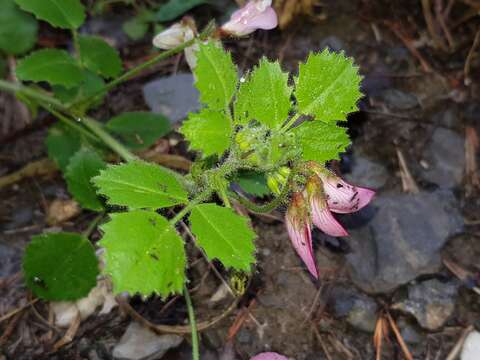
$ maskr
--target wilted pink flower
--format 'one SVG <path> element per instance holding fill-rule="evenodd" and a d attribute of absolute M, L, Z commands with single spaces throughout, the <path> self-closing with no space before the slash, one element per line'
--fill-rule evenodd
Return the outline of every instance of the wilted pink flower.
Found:
<path fill-rule="evenodd" d="M 232 14 L 230 20 L 222 26 L 222 30 L 234 36 L 245 36 L 259 29 L 269 30 L 275 28 L 278 24 L 278 19 L 275 11 L 271 6 L 272 0 L 250 0 L 244 7 L 237 10 Z"/>
<path fill-rule="evenodd" d="M 328 235 L 336 237 L 348 236 L 348 232 L 343 227 L 333 216 L 326 201 L 326 197 L 323 191 L 322 184 L 319 178 L 315 176 L 313 176 L 308 179 L 306 187 L 308 199 L 311 210 L 313 223 L 322 231 Z"/>
<path fill-rule="evenodd" d="M 296 251 L 307 267 L 309 271 L 314 277 L 318 279 L 318 272 L 315 263 L 313 253 L 311 231 L 311 223 L 308 208 L 308 206 L 302 193 L 298 192 L 293 194 L 291 202 L 286 214 L 286 224 L 290 239 Z"/>
<path fill-rule="evenodd" d="M 264 352 L 266 353 L 261 353 L 251 358 L 250 360 L 288 360 L 288 358 L 284 356 L 274 352 Z"/>
<path fill-rule="evenodd" d="M 328 206 L 331 211 L 337 213 L 350 213 L 355 212 L 363 208 L 371 201 L 375 194 L 375 191 L 366 188 L 358 187 L 349 184 L 340 178 L 324 169 L 323 171 L 317 172 L 323 183 L 323 187 Z"/>

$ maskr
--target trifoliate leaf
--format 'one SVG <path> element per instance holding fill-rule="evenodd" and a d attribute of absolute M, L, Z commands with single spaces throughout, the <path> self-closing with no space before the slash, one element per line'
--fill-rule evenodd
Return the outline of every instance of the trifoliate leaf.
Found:
<path fill-rule="evenodd" d="M 78 40 L 79 44 L 80 60 L 82 64 L 92 71 L 106 78 L 110 78 L 118 76 L 122 70 L 122 62 L 117 50 L 110 46 L 106 41 L 99 37 L 91 36 L 80 36 Z"/>
<path fill-rule="evenodd" d="M 154 21 L 164 22 L 168 21 L 173 20 L 181 15 L 182 15 L 191 9 L 201 4 L 208 3 L 208 0 L 184 0 L 180 1 L 176 0 L 170 0 L 164 4 L 160 6 L 153 18 Z"/>
<path fill-rule="evenodd" d="M 236 68 L 232 61 L 230 53 L 226 52 L 220 44 L 214 41 L 211 41 L 206 44 L 200 44 L 200 48 L 197 54 L 197 65 L 194 71 L 196 78 L 195 86 L 199 90 L 201 102 L 207 105 L 213 110 L 227 110 L 234 94 L 238 81 Z"/>
<path fill-rule="evenodd" d="M 0 0 L 0 50 L 10 55 L 18 55 L 26 52 L 30 50 L 36 42 L 38 26 L 37 21 L 30 15 L 20 10 L 13 0 Z"/>
<path fill-rule="evenodd" d="M 188 201 L 188 194 L 178 180 L 174 173 L 157 165 L 138 160 L 123 164 L 110 166 L 106 169 L 101 171 L 100 175 L 93 179 L 94 184 L 99 188 L 98 193 L 103 195 L 107 198 L 107 202 L 112 205 L 121 205 L 133 208 L 162 208 L 184 203 Z"/>
<path fill-rule="evenodd" d="M 245 124 L 254 119 L 266 125 L 271 128 L 278 128 L 287 120 L 291 106 L 291 99 L 292 89 L 288 84 L 288 74 L 282 71 L 278 62 L 270 62 L 264 57 L 260 62 L 259 66 L 255 68 L 245 82 L 241 82 L 235 105 L 235 118 L 238 123 Z"/>
<path fill-rule="evenodd" d="M 109 120 L 106 125 L 106 128 L 119 136 L 124 143 L 129 147 L 133 149 L 141 149 L 146 148 L 154 144 L 158 139 L 171 131 L 170 121 L 164 116 L 160 114 L 148 112 L 125 112 Z"/>
<path fill-rule="evenodd" d="M 85 69 L 83 71 L 84 78 L 83 82 L 79 85 L 68 89 L 63 86 L 59 85 L 54 85 L 52 88 L 55 95 L 58 99 L 65 103 L 69 103 L 74 101 L 80 97 L 88 97 L 97 94 L 104 88 L 105 84 L 104 80 L 99 76 L 89 70 Z M 97 101 L 94 105 L 98 105 L 102 102 L 103 98 L 102 96 L 99 96 Z"/>
<path fill-rule="evenodd" d="M 80 149 L 70 160 L 65 176 L 69 192 L 70 192 L 78 203 L 84 208 L 96 211 L 99 211 L 103 210 L 103 205 L 98 196 L 95 188 L 91 180 L 101 172 L 99 171 L 107 166 L 95 151 L 84 149 Z"/>
<path fill-rule="evenodd" d="M 110 275 L 112 279 L 115 293 L 128 292 L 132 294 L 139 293 L 143 295 L 158 294 L 165 298 L 172 293 L 178 293 L 182 291 L 185 280 L 185 274 L 186 258 L 182 239 L 164 217 L 152 211 L 138 210 L 124 213 L 111 214 L 111 221 L 100 227 L 104 233 L 100 245 L 105 248 L 104 258 L 105 262 L 104 272 Z"/>
<path fill-rule="evenodd" d="M 39 19 L 46 21 L 52 25 L 52 26 L 67 29 L 75 29 L 82 25 L 85 19 L 85 9 L 80 0 L 15 0 L 16 3 L 24 10 L 32 13 Z"/>
<path fill-rule="evenodd" d="M 215 258 L 221 261 L 224 266 L 248 272 L 251 270 L 251 266 L 255 261 L 254 255 L 255 247 L 253 241 L 256 236 L 249 224 L 248 218 L 239 215 L 235 213 L 229 208 L 222 207 L 212 203 L 198 205 L 193 209 L 189 218 L 192 232 L 195 236 L 197 245 L 203 248 L 211 261 Z"/>
<path fill-rule="evenodd" d="M 44 81 L 48 82 L 52 85 L 62 85 L 68 89 L 81 84 L 84 80 L 84 76 L 81 68 L 77 65 L 75 60 L 64 50 L 52 49 L 43 49 L 34 52 L 19 62 L 16 71 L 17 76 L 20 80 L 27 81 L 33 81 L 37 82 Z"/>
<path fill-rule="evenodd" d="M 320 120 L 325 122 L 341 120 L 345 120 L 348 113 L 358 110 L 356 103 L 361 98 L 360 85 L 361 77 L 358 73 L 358 69 L 353 63 L 352 59 L 346 57 L 342 54 L 335 53 L 325 49 L 322 53 L 310 54 L 305 64 L 300 64 L 299 75 L 296 79 L 296 87 L 295 94 L 298 104 L 298 111 L 302 114 L 314 116 L 316 120 Z"/>
<path fill-rule="evenodd" d="M 300 147 L 302 150 L 302 156 L 304 160 L 312 160 L 321 163 L 335 159 L 339 159 L 339 154 L 345 151 L 350 144 L 350 139 L 347 133 L 347 129 L 332 123 L 325 123 L 317 121 L 308 121 L 293 129 Z"/>
<path fill-rule="evenodd" d="M 242 190 L 249 194 L 259 197 L 263 197 L 267 195 L 271 194 L 271 192 L 267 185 L 267 180 L 266 182 L 265 174 L 257 172 L 251 171 L 243 171 L 245 172 L 240 172 L 234 181 L 239 185 Z"/>
<path fill-rule="evenodd" d="M 32 237 L 31 243 L 27 246 L 23 260 L 23 268 L 26 285 L 41 299 L 60 301 L 75 300 L 85 297 L 96 284 L 96 278 L 99 272 L 97 259 L 94 248 L 89 240 L 78 234 L 72 233 L 52 233 Z"/>
<path fill-rule="evenodd" d="M 199 113 L 190 113 L 189 118 L 185 121 L 180 129 L 180 131 L 190 143 L 190 148 L 194 150 L 201 151 L 207 156 L 215 154 L 222 155 L 226 149 L 230 146 L 231 140 L 232 129 L 230 121 L 222 111 L 212 111 L 208 109 L 204 109 Z"/>
<path fill-rule="evenodd" d="M 48 135 L 46 141 L 48 157 L 53 160 L 64 173 L 66 169 L 71 157 L 80 149 L 82 144 L 80 136 L 72 129 L 63 124 L 57 123 L 49 128 Z"/>

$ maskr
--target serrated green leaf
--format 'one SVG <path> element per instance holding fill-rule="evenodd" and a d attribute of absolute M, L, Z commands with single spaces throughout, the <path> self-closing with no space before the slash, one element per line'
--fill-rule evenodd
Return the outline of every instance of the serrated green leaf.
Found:
<path fill-rule="evenodd" d="M 173 20 L 191 9 L 199 5 L 204 4 L 209 2 L 206 0 L 169 0 L 168 2 L 160 6 L 155 15 L 154 18 L 155 21 L 164 22 L 168 21 Z"/>
<path fill-rule="evenodd" d="M 138 210 L 124 213 L 111 214 L 111 221 L 105 224 L 101 228 L 104 233 L 100 245 L 105 248 L 105 267 L 104 272 L 110 275 L 112 279 L 115 293 L 128 292 L 132 294 L 139 293 L 143 295 L 158 294 L 165 298 L 172 293 L 178 293 L 182 291 L 185 278 L 186 259 L 183 241 L 166 219 L 153 211 Z"/>
<path fill-rule="evenodd" d="M 125 164 L 109 166 L 106 170 L 101 171 L 100 175 L 93 179 L 94 184 L 99 188 L 98 193 L 107 197 L 107 203 L 114 205 L 121 205 L 133 208 L 162 208 L 184 203 L 188 202 L 188 194 L 172 172 L 157 165 L 144 162 L 139 160 L 135 160 Z"/>
<path fill-rule="evenodd" d="M 361 96 L 360 87 L 361 76 L 358 73 L 358 69 L 353 63 L 352 59 L 345 57 L 343 53 L 339 54 L 325 49 L 322 53 L 310 54 L 305 64 L 300 64 L 299 75 L 296 79 L 296 85 L 295 96 L 297 100 L 299 113 L 314 116 L 316 120 L 320 120 L 325 122 L 342 120 L 346 120 L 347 114 L 358 110 L 357 103 Z"/>
<path fill-rule="evenodd" d="M 72 102 L 82 96 L 87 97 L 97 94 L 104 88 L 105 84 L 104 80 L 99 76 L 92 72 L 84 68 L 83 73 L 84 79 L 82 83 L 79 85 L 68 89 L 63 86 L 59 85 L 52 86 L 53 91 L 56 97 L 64 103 L 68 103 Z M 94 105 L 98 106 L 103 100 L 104 95 L 102 96 L 98 96 L 98 99 Z"/>
<path fill-rule="evenodd" d="M 237 70 L 231 59 L 231 54 L 225 51 L 221 45 L 214 41 L 210 41 L 206 44 L 200 44 L 200 48 L 197 54 L 197 65 L 194 71 L 196 78 L 195 86 L 200 91 L 200 101 L 208 106 L 212 110 L 227 110 L 234 94 L 236 89 L 238 80 L 237 75 Z"/>
<path fill-rule="evenodd" d="M 22 54 L 30 50 L 36 43 L 38 26 L 37 22 L 31 15 L 24 12 L 19 9 L 13 0 L 0 0 L 0 50 L 10 55 L 17 55 Z"/>
<path fill-rule="evenodd" d="M 262 173 L 251 171 L 246 171 L 239 173 L 237 177 L 235 178 L 235 182 L 239 185 L 242 190 L 249 194 L 259 197 L 263 197 L 267 195 L 271 194 L 271 192 L 267 185 L 266 179 L 264 174 Z"/>
<path fill-rule="evenodd" d="M 61 85 L 67 88 L 71 88 L 81 84 L 84 80 L 84 76 L 82 71 L 73 58 L 65 50 L 51 49 L 44 49 L 34 52 L 19 62 L 16 71 L 17 76 L 20 80 L 27 81 L 33 81 L 37 82 L 44 81 L 48 82 L 52 85 Z"/>
<path fill-rule="evenodd" d="M 58 301 L 75 300 L 85 297 L 96 284 L 96 279 L 99 272 L 97 259 L 94 248 L 89 240 L 78 234 L 72 233 L 54 233 L 34 236 L 31 243 L 27 246 L 23 260 L 23 270 L 26 284 L 39 298 Z"/>
<path fill-rule="evenodd" d="M 112 78 L 118 76 L 122 70 L 122 63 L 118 51 L 109 45 L 106 41 L 99 37 L 93 36 L 80 36 L 78 40 L 79 44 L 80 60 L 82 64 L 92 71 L 106 78 Z"/>
<path fill-rule="evenodd" d="M 211 261 L 215 258 L 221 261 L 225 267 L 231 267 L 238 270 L 250 272 L 251 266 L 255 261 L 253 254 L 255 250 L 253 241 L 256 236 L 249 224 L 248 218 L 235 214 L 232 209 L 219 206 L 212 203 L 195 205 L 189 218 L 192 232 L 195 236 L 197 245 L 203 248 Z"/>
<path fill-rule="evenodd" d="M 190 113 L 189 118 L 185 121 L 180 129 L 180 131 L 190 143 L 190 148 L 194 150 L 201 151 L 207 156 L 215 154 L 222 155 L 225 150 L 229 148 L 231 142 L 232 128 L 229 120 L 223 112 L 217 111 L 212 111 L 208 109 L 204 109 L 199 113 Z"/>
<path fill-rule="evenodd" d="M 278 128 L 287 120 L 291 106 L 292 87 L 288 86 L 288 74 L 282 71 L 279 62 L 270 62 L 264 57 L 260 63 L 240 86 L 235 105 L 235 118 L 238 123 L 245 124 L 254 119 L 266 125 L 271 128 Z"/>
<path fill-rule="evenodd" d="M 65 172 L 70 159 L 81 147 L 81 139 L 75 131 L 63 124 L 57 123 L 49 128 L 48 135 L 46 140 L 47 150 L 49 158 L 53 160 L 62 171 Z"/>
<path fill-rule="evenodd" d="M 102 203 L 98 197 L 96 190 L 91 181 L 93 177 L 97 176 L 100 172 L 100 170 L 105 168 L 106 164 L 95 151 L 85 149 L 81 149 L 71 158 L 65 174 L 65 179 L 67 183 L 68 189 L 78 203 L 84 208 L 96 211 L 100 211 L 104 208 Z"/>
<path fill-rule="evenodd" d="M 67 29 L 75 29 L 82 25 L 85 19 L 85 9 L 80 0 L 15 0 L 16 3 L 24 10 L 32 13 L 39 19 L 46 21 L 52 25 L 52 26 Z"/>
<path fill-rule="evenodd" d="M 146 148 L 154 144 L 158 139 L 171 131 L 171 128 L 169 120 L 161 114 L 146 112 L 125 112 L 109 120 L 106 125 L 106 128 L 112 132 L 118 135 L 127 146 L 133 149 L 141 149 Z"/>
<path fill-rule="evenodd" d="M 325 123 L 317 121 L 308 121 L 293 129 L 298 142 L 302 150 L 302 156 L 304 160 L 312 160 L 321 163 L 335 159 L 339 159 L 339 154 L 345 151 L 350 144 L 350 139 L 347 133 L 347 129 L 332 123 Z"/>

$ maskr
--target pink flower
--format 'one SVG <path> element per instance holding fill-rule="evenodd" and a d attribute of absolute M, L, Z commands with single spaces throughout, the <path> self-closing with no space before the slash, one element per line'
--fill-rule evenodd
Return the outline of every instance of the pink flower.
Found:
<path fill-rule="evenodd" d="M 312 275 L 318 279 L 318 272 L 315 263 L 313 252 L 311 232 L 311 225 L 308 206 L 302 193 L 298 192 L 293 194 L 291 202 L 286 214 L 286 224 L 290 239 L 297 253 L 303 261 Z"/>
<path fill-rule="evenodd" d="M 261 353 L 251 358 L 250 360 L 288 360 L 288 358 L 284 356 L 274 352 L 264 352 L 266 353 Z"/>
<path fill-rule="evenodd" d="M 319 178 L 315 176 L 308 178 L 306 187 L 310 208 L 311 206 L 312 219 L 315 226 L 328 235 L 336 237 L 348 236 L 348 232 L 343 227 L 333 216 L 327 203 L 325 195 L 322 188 L 322 184 Z"/>
<path fill-rule="evenodd" d="M 349 184 L 340 178 L 324 169 L 323 171 L 317 172 L 323 183 L 323 187 L 328 206 L 331 211 L 337 213 L 350 213 L 355 212 L 363 208 L 371 201 L 375 194 L 375 191 L 366 188 L 358 187 Z"/>
<path fill-rule="evenodd" d="M 269 30 L 275 28 L 278 24 L 278 19 L 274 10 L 271 6 L 271 0 L 250 0 L 244 7 L 237 10 L 232 14 L 230 20 L 222 26 L 222 30 L 234 36 L 245 36 L 259 29 Z"/>

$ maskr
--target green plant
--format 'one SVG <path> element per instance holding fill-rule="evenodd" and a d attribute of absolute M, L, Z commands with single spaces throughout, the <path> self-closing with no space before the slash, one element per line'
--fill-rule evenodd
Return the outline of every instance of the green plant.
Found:
<path fill-rule="evenodd" d="M 225 268 L 249 275 L 255 264 L 255 234 L 247 217 L 237 214 L 232 207 L 232 202 L 239 202 L 253 212 L 268 212 L 279 206 L 289 204 L 292 194 L 296 223 L 289 227 L 295 247 L 314 275 L 311 257 L 311 239 L 295 236 L 296 229 L 305 225 L 309 229 L 309 218 L 317 216 L 299 199 L 300 193 L 315 191 L 314 211 L 321 200 L 327 210 L 349 213 L 364 205 L 371 199 L 371 194 L 331 178 L 324 166 L 329 160 L 337 159 L 351 142 L 342 123 L 349 113 L 357 110 L 356 104 L 361 95 L 359 88 L 361 78 L 351 59 L 328 50 L 310 55 L 294 77 L 282 71 L 279 63 L 263 58 L 254 69 L 239 78 L 237 68 L 219 40 L 211 37 L 214 28 L 210 24 L 199 36 L 159 55 L 124 74 L 118 52 L 100 38 L 78 35 L 77 29 L 85 19 L 85 11 L 79 0 L 57 1 L 15 0 L 20 7 L 52 25 L 71 30 L 75 50 L 73 55 L 62 49 L 40 49 L 19 60 L 16 76 L 25 84 L 0 81 L 0 89 L 11 92 L 52 113 L 60 121 L 49 130 L 47 141 L 48 153 L 63 172 L 70 192 L 84 208 L 101 213 L 109 211 L 110 220 L 101 226 L 103 236 L 98 245 L 104 249 L 104 273 L 112 279 L 115 293 L 126 292 L 145 295 L 155 294 L 165 298 L 172 294 L 184 292 L 191 307 L 186 288 L 188 262 L 183 239 L 175 228 L 180 221 L 187 221 L 195 238 L 195 245 L 201 248 L 210 260 L 218 260 Z M 171 130 L 163 116 L 139 112 L 123 113 L 111 119 L 104 125 L 86 115 L 89 109 L 100 104 L 103 96 L 114 87 L 147 67 L 192 45 L 196 46 L 197 61 L 194 73 L 202 107 L 199 112 L 190 114 L 179 130 L 197 156 L 190 172 L 185 175 L 139 159 L 132 151 L 152 145 L 156 139 Z M 93 248 L 83 236 L 61 232 L 34 238 L 26 253 L 24 267 L 27 284 L 38 297 L 51 300 L 69 300 L 86 296 L 94 284 L 93 279 L 98 272 Z M 344 188 L 351 201 L 358 195 L 363 203 L 332 205 L 322 196 L 332 183 Z M 107 165 L 110 152 L 120 155 L 124 163 Z M 253 16 L 261 16 L 265 11 L 271 19 L 270 8 L 263 4 Z M 252 196 L 263 197 L 268 195 L 273 199 L 265 203 L 252 202 Z M 58 280 L 68 276 L 72 278 L 58 286 Z M 73 260 L 65 262 L 51 261 L 60 257 Z M 245 191 L 239 192 L 233 185 L 238 183 Z M 263 25 L 272 28 L 272 21 Z M 47 83 L 51 92 L 41 85 Z M 300 211 L 294 207 L 302 203 Z"/>

